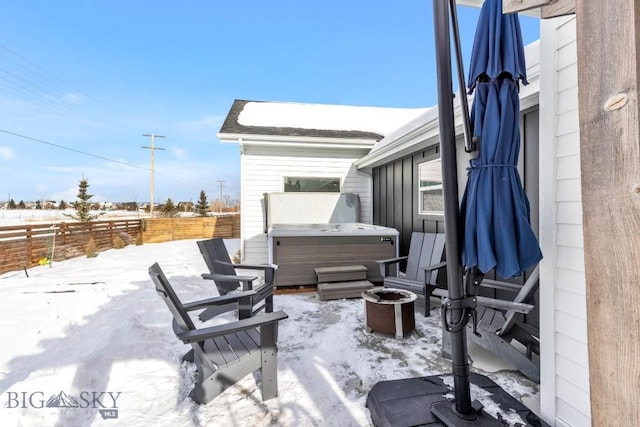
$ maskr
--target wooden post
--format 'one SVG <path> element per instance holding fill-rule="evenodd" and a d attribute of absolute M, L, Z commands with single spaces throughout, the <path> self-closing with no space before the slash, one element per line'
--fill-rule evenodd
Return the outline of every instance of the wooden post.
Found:
<path fill-rule="evenodd" d="M 507 13 L 522 12 L 529 9 L 538 8 L 552 3 L 552 0 L 503 0 L 503 13 Z"/>
<path fill-rule="evenodd" d="M 25 253 L 25 267 L 30 268 L 32 264 L 32 260 L 33 254 L 32 255 L 33 243 L 33 231 L 32 226 L 27 226 L 26 229 Z"/>
<path fill-rule="evenodd" d="M 571 14 L 575 14 L 575 0 L 559 0 L 541 8 L 541 18 L 544 19 L 567 15 Z"/>
<path fill-rule="evenodd" d="M 636 24 L 640 19 L 640 0 L 576 0 L 578 60 L 583 217 L 586 280 L 592 425 L 636 425 L 640 417 L 640 288 L 640 136 L 638 90 L 640 75 L 638 39 L 640 28 Z"/>

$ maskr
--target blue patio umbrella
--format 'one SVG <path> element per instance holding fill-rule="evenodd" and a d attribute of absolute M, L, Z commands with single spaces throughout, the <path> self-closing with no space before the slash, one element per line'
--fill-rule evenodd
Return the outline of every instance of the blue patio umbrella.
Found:
<path fill-rule="evenodd" d="M 519 81 L 527 83 L 521 34 L 517 16 L 502 14 L 502 0 L 486 0 L 482 8 L 474 43 L 468 86 L 471 91 L 476 90 L 470 119 L 473 136 L 479 139 L 479 156 L 470 160 L 467 184 L 461 205 L 461 214 L 464 225 L 462 256 L 463 266 L 467 269 L 477 268 L 483 274 L 493 269 L 502 277 L 518 276 L 541 260 L 542 256 L 537 239 L 530 226 L 530 206 L 522 185 L 517 167 L 520 144 L 519 121 Z"/>
<path fill-rule="evenodd" d="M 480 143 L 480 155 L 472 161 L 463 204 L 459 205 L 458 193 L 457 160 L 452 85 L 450 32 L 454 36 L 459 78 L 464 81 L 455 0 L 433 0 L 438 92 L 438 105 L 446 245 L 448 297 L 443 299 L 442 314 L 443 326 L 451 338 L 452 372 L 448 378 L 452 379 L 455 397 L 453 404 L 447 397 L 448 388 L 440 375 L 381 382 L 373 387 L 366 400 L 375 426 L 435 425 L 458 426 L 465 425 L 492 426 L 503 425 L 501 421 L 488 414 L 477 401 L 471 402 L 471 380 L 466 338 L 467 324 L 473 318 L 477 300 L 478 284 L 483 275 L 479 268 L 494 268 L 505 274 L 521 272 L 541 258 L 539 247 L 529 225 L 529 207 L 516 168 L 519 146 L 518 118 L 519 114 L 517 81 L 526 82 L 523 50 L 517 18 L 501 16 L 501 0 L 485 0 L 476 37 L 470 91 L 477 90 L 472 112 L 473 126 L 469 123 L 465 96 L 461 100 L 467 149 L 474 152 L 471 127 Z M 494 402 L 509 410 L 521 405 L 488 378 L 481 376 L 481 381 L 474 380 L 475 385 L 491 395 Z M 524 407 L 529 425 L 547 425 Z M 463 263 L 472 270 L 463 277 Z M 505 58 L 506 52 L 515 52 L 515 57 Z M 466 244 L 463 257 L 461 246 Z"/>

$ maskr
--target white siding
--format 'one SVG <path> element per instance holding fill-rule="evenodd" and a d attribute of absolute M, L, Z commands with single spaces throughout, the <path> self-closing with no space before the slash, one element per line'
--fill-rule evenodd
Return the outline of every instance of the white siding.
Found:
<path fill-rule="evenodd" d="M 541 265 L 541 287 L 540 291 L 541 311 L 549 315 L 541 316 L 541 415 L 552 425 L 576 427 L 590 425 L 589 374 L 587 340 L 587 327 L 581 195 L 576 33 L 575 16 L 541 21 L 540 131 L 540 200 L 541 212 L 540 216 L 541 244 L 545 258 Z"/>
<path fill-rule="evenodd" d="M 353 166 L 353 162 L 366 154 L 368 150 L 356 149 L 333 149 L 305 148 L 254 146 L 245 144 L 241 160 L 242 203 L 241 236 L 243 245 L 242 250 L 242 260 L 246 263 L 266 263 L 268 259 L 267 237 L 264 231 L 264 217 L 262 203 L 264 193 L 283 191 L 284 176 L 322 177 L 339 177 L 341 181 L 341 192 L 359 194 L 361 205 L 361 213 L 360 222 L 371 223 L 371 177 L 360 172 Z"/>

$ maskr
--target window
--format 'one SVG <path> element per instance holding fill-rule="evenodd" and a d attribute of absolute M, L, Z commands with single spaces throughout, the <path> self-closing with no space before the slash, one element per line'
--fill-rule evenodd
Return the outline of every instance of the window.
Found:
<path fill-rule="evenodd" d="M 425 162 L 418 164 L 419 186 L 419 215 L 440 214 L 444 214 L 441 162 L 439 158 L 434 160 Z"/>
<path fill-rule="evenodd" d="M 340 178 L 312 177 L 284 177 L 284 192 L 340 192 Z"/>

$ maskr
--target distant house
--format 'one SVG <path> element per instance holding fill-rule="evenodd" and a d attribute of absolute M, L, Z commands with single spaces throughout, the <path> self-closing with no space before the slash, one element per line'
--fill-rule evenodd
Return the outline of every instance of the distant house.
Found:
<path fill-rule="evenodd" d="M 123 203 L 119 203 L 117 209 L 128 211 L 136 211 L 140 208 L 137 202 L 121 202 Z"/>
<path fill-rule="evenodd" d="M 58 203 L 54 200 L 45 200 L 44 202 L 43 200 L 42 208 L 45 209 L 57 209 L 58 205 Z"/>
<path fill-rule="evenodd" d="M 264 192 L 285 191 L 302 178 L 320 178 L 327 187 L 339 179 L 339 191 L 357 192 L 362 198 L 362 221 L 397 228 L 401 234 L 401 253 L 405 254 L 411 230 L 443 232 L 442 211 L 438 201 L 441 190 L 438 186 L 438 113 L 435 109 L 397 110 L 393 120 L 370 119 L 361 125 L 346 112 L 385 113 L 383 109 L 352 108 L 263 102 L 235 101 L 219 134 L 221 141 L 239 143 L 241 153 L 243 258 L 264 263 L 266 259 L 266 238 L 263 231 L 261 199 Z M 541 21 L 541 39 L 526 48 L 530 85 L 521 89 L 521 124 L 523 143 L 519 168 L 532 208 L 532 222 L 538 233 L 544 257 L 541 263 L 541 283 L 539 296 L 541 353 L 540 414 L 550 425 L 565 426 L 591 425 L 591 418 L 584 255 L 582 221 L 576 30 L 575 15 Z M 342 124 L 313 124 L 313 119 L 327 118 L 341 110 Z M 461 193 L 465 180 L 466 155 L 461 148 L 458 159 Z M 483 0 L 459 0 L 458 4 L 480 6 Z M 387 125 L 384 129 L 372 127 L 379 122 Z"/>
<path fill-rule="evenodd" d="M 184 201 L 182 202 L 178 202 L 177 207 L 180 212 L 191 212 L 193 211 L 195 206 L 193 202 L 188 201 Z"/>

